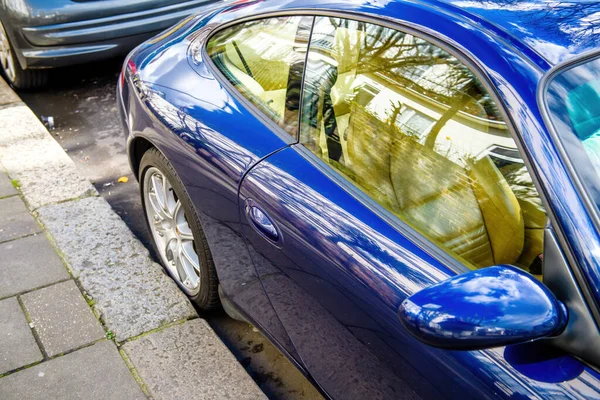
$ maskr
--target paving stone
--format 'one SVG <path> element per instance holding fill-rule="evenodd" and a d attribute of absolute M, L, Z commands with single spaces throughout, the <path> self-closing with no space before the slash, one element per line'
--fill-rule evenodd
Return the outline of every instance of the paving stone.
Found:
<path fill-rule="evenodd" d="M 52 399 L 71 400 L 122 399 L 126 400 L 145 399 L 144 395 L 112 342 L 108 341 L 102 341 L 91 346 L 37 365 L 10 375 L 0 379 L 0 399 L 7 400 L 41 400 Z"/>
<path fill-rule="evenodd" d="M 19 181 L 21 191 L 32 209 L 45 205 L 80 197 L 93 196 L 98 194 L 90 182 L 79 175 L 73 162 L 58 143 L 51 136 L 43 125 L 27 106 L 17 106 L 0 109 L 0 159 L 11 177 Z"/>
<path fill-rule="evenodd" d="M 135 367 L 154 399 L 267 399 L 264 394 L 209 326 L 205 320 L 195 319 L 150 334 L 124 344 L 123 348 Z"/>
<path fill-rule="evenodd" d="M 16 190 L 13 186 L 10 179 L 9 180 L 8 176 L 0 171 L 0 198 L 9 196 L 17 194 Z"/>
<path fill-rule="evenodd" d="M 16 369 L 35 362 L 41 361 L 43 357 L 38 347 L 20 306 L 15 298 L 11 298 L 0 301 L 0 374 Z M 1 394 L 0 398 L 4 398 Z"/>
<path fill-rule="evenodd" d="M 152 261 L 148 251 L 135 237 L 126 225 L 105 200 L 99 197 L 92 197 L 43 207 L 37 210 L 39 217 L 67 259 L 74 275 L 78 276 L 82 285 L 95 301 L 94 307 L 100 314 L 105 325 L 116 334 L 117 341 L 121 341 L 158 327 L 166 323 L 198 315 L 192 305 L 172 280 L 165 275 L 161 267 Z"/>
<path fill-rule="evenodd" d="M 21 100 L 5 81 L 0 76 L 0 106 L 18 102 L 21 102 Z"/>
<path fill-rule="evenodd" d="M 0 159 L 11 177 L 18 180 L 22 194 L 29 204 L 31 208 L 35 209 L 43 205 L 59 202 L 80 197 L 93 196 L 99 194 L 89 181 L 79 175 L 73 162 L 60 146 L 46 131 L 43 138 L 23 140 L 5 147 L 0 147 Z"/>
<path fill-rule="evenodd" d="M 74 281 L 71 280 L 31 292 L 21 296 L 22 301 L 44 349 L 50 357 L 91 343 L 105 337 L 105 332 L 91 310 Z"/>
<path fill-rule="evenodd" d="M 17 196 L 1 199 L 0 200 L 0 242 L 21 237 L 27 235 L 39 232 L 42 230 L 41 229 L 29 213 L 21 199 Z"/>
<path fill-rule="evenodd" d="M 7 297 L 64 280 L 70 277 L 66 269 L 57 254 L 43 234 L 38 234 L 0 244 L 0 285 L 0 298 Z"/>
<path fill-rule="evenodd" d="M 37 138 L 41 139 L 49 136 L 49 134 L 44 126 L 30 109 L 27 106 L 23 105 L 0 109 L 0 147 L 8 146 L 12 144 L 15 144 L 27 139 Z"/>

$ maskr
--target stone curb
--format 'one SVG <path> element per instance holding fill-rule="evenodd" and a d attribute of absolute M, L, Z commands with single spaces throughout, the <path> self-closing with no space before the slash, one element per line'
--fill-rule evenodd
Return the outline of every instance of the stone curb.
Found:
<path fill-rule="evenodd" d="M 191 304 L 177 286 L 150 257 L 149 253 L 87 179 L 80 176 L 74 163 L 32 112 L 0 77 L 0 161 L 13 181 L 17 181 L 19 189 L 31 212 L 44 227 L 53 244 L 79 283 L 96 314 L 119 344 L 127 341 L 129 348 L 135 348 L 136 341 L 144 339 L 144 343 L 164 336 L 161 331 L 176 321 L 184 321 L 183 326 L 196 325 L 198 316 Z M 210 343 L 211 351 L 202 353 L 208 356 L 200 361 L 209 365 L 222 366 L 231 378 L 230 388 L 224 387 L 222 380 L 211 382 L 210 378 L 202 380 L 200 388 L 190 387 L 182 393 L 183 397 L 195 397 L 195 389 L 210 396 L 210 387 L 219 388 L 216 394 L 238 397 L 241 386 L 249 398 L 265 398 L 262 392 L 206 322 L 202 320 L 204 329 L 185 329 L 192 343 L 203 344 Z M 154 354 L 155 360 L 176 358 L 177 345 L 164 347 L 163 354 Z M 186 366 L 170 365 L 173 375 L 190 373 Z M 155 367 L 146 360 L 139 375 L 142 381 L 146 379 L 144 371 L 155 371 Z M 154 397 L 164 397 L 163 393 L 154 393 L 151 386 L 148 393 Z"/>
<path fill-rule="evenodd" d="M 102 197 L 90 197 L 42 207 L 35 213 L 51 235 L 56 246 L 67 260 L 73 276 L 77 277 L 89 298 L 93 299 L 95 308 L 104 323 L 120 342 L 178 320 L 193 318 L 197 316 L 193 307 L 171 279 L 163 273 L 162 267 L 152 261 L 148 251 L 133 235 L 127 226 Z"/>

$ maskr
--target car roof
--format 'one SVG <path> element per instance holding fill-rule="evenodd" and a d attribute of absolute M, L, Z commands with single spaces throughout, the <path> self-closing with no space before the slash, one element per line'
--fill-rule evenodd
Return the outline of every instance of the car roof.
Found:
<path fill-rule="evenodd" d="M 425 7 L 430 7 L 447 14 L 469 20 L 478 28 L 485 29 L 502 38 L 531 56 L 542 59 L 545 69 L 574 57 L 584 52 L 600 48 L 600 0 L 585 1 L 567 0 L 548 1 L 544 0 L 282 0 L 278 1 L 266 0 L 239 0 L 232 3 L 239 5 L 251 3 L 262 3 L 262 7 L 282 9 L 309 8 L 356 11 L 370 13 L 397 20 L 403 20 L 402 8 L 397 6 L 403 3 L 415 3 Z"/>
<path fill-rule="evenodd" d="M 439 0 L 451 9 L 460 9 L 486 21 L 503 30 L 540 55 L 550 63 L 554 65 L 587 51 L 600 48 L 600 1 L 557 1 L 527 0 Z"/>

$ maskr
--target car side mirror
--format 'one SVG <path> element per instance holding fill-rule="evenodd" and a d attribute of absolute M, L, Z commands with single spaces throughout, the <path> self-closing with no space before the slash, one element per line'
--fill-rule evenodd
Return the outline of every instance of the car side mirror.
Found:
<path fill-rule="evenodd" d="M 405 328 L 420 341 L 436 347 L 459 350 L 474 350 L 509 345 L 558 335 L 565 329 L 568 319 L 567 309 L 544 285 L 531 275 L 513 266 L 501 265 L 472 271 L 456 276 L 420 291 L 404 300 L 399 309 L 399 317 Z"/>

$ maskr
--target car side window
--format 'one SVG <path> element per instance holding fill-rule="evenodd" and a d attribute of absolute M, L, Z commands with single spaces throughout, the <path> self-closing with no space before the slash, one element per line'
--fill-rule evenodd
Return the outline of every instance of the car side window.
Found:
<path fill-rule="evenodd" d="M 208 41 L 207 52 L 217 67 L 238 91 L 292 136 L 296 138 L 298 123 L 299 101 L 302 75 L 313 17 L 298 16 L 296 17 L 281 17 L 257 20 L 239 24 L 219 31 Z"/>
<path fill-rule="evenodd" d="M 300 130 L 301 143 L 400 219 L 472 269 L 501 264 L 516 265 L 535 274 L 540 274 L 546 213 L 517 147 L 495 103 L 470 69 L 452 55 L 427 41 L 406 33 L 373 24 L 338 18 L 316 17 L 307 58 Z"/>

